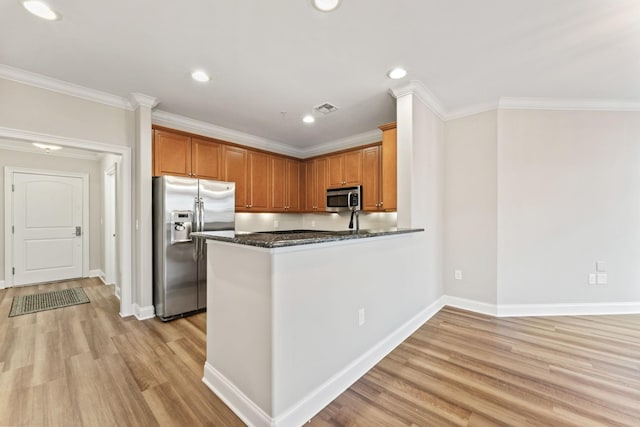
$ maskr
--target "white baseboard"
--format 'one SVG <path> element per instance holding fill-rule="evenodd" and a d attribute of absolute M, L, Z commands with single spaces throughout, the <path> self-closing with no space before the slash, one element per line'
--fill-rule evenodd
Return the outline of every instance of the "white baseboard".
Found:
<path fill-rule="evenodd" d="M 269 427 L 274 425 L 271 417 L 259 407 L 240 390 L 223 375 L 207 362 L 205 361 L 203 382 L 210 389 L 248 426 L 263 427 Z"/>
<path fill-rule="evenodd" d="M 105 273 L 100 269 L 91 269 L 93 270 L 89 270 L 89 277 L 100 277 L 104 282 Z"/>
<path fill-rule="evenodd" d="M 155 310 L 153 305 L 144 307 L 141 307 L 136 304 L 134 304 L 134 313 L 135 317 L 139 320 L 144 320 L 149 319 L 155 317 Z"/>
<path fill-rule="evenodd" d="M 613 303 L 585 303 L 563 304 L 503 304 L 497 306 L 497 317 L 547 316 L 589 315 L 605 315 L 628 314 L 640 314 L 640 301 L 635 302 Z"/>
<path fill-rule="evenodd" d="M 300 426 L 308 421 L 365 374 L 439 311 L 443 306 L 443 298 L 441 297 L 401 326 L 357 359 L 306 396 L 302 397 L 299 402 L 286 410 L 274 420 L 273 426 Z"/>
<path fill-rule="evenodd" d="M 458 297 L 445 295 L 442 299 L 445 305 L 475 312 L 492 316 L 497 316 L 497 305 L 473 300 Z"/>
<path fill-rule="evenodd" d="M 203 382 L 241 418 L 243 422 L 251 426 L 300 426 L 307 422 L 333 400 L 347 389 L 413 333 L 443 307 L 443 298 L 441 298 L 406 322 L 364 354 L 337 373 L 320 386 L 302 398 L 295 404 L 273 419 L 260 408 L 212 366 L 206 362 L 205 366 Z"/>

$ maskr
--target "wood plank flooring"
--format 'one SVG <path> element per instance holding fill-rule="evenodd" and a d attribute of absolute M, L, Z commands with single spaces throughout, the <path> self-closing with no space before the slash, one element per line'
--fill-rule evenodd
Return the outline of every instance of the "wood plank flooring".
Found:
<path fill-rule="evenodd" d="M 640 315 L 509 318 L 500 319 L 445 307 L 387 357 L 310 421 L 310 426 L 640 426 Z M 0 426 L 239 426 L 243 424 L 201 381 L 205 356 L 205 313 L 167 323 L 154 319 L 143 321 L 118 316 L 119 302 L 97 278 L 44 285 L 0 290 Z M 11 318 L 7 318 L 14 295 L 82 286 L 92 303 Z"/>
<path fill-rule="evenodd" d="M 379 425 L 438 426 L 640 426 L 640 315 L 496 318 L 445 307 L 403 343 L 312 420 L 311 426 Z"/>
<path fill-rule="evenodd" d="M 132 317 L 124 319 L 119 316 L 119 302 L 113 294 L 113 288 L 103 285 L 98 278 L 0 290 L 0 426 L 241 426 L 245 425 L 201 382 L 205 357 L 205 313 L 167 323 L 154 319 L 139 321 Z M 13 296 L 74 287 L 82 286 L 92 303 L 8 318 Z"/>

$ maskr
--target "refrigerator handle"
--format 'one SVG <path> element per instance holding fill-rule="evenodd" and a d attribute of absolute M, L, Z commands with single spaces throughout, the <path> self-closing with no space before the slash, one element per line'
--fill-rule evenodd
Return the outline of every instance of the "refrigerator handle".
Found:
<path fill-rule="evenodd" d="M 199 204 L 199 223 L 198 225 L 199 231 L 204 231 L 205 218 L 204 217 L 204 202 L 202 197 L 200 196 L 198 206 Z M 205 242 L 204 239 L 198 239 L 198 252 L 197 256 L 199 261 L 203 257 L 204 247 Z"/>
<path fill-rule="evenodd" d="M 199 198 L 196 196 L 194 199 L 193 222 L 193 226 L 192 228 L 194 232 L 199 232 L 200 217 L 199 202 Z M 193 244 L 194 257 L 196 261 L 198 260 L 200 255 L 199 252 L 200 238 L 195 238 Z"/>

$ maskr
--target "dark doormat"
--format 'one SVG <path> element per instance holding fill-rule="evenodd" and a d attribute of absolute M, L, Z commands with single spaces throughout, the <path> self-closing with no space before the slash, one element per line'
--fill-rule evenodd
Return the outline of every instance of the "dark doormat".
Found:
<path fill-rule="evenodd" d="M 9 315 L 11 317 L 59 308 L 91 302 L 81 287 L 74 288 L 22 296 L 16 296 L 13 298 L 12 305 Z"/>

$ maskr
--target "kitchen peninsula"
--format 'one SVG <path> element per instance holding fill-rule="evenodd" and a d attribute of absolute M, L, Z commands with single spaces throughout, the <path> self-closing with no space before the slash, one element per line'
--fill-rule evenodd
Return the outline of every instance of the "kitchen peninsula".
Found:
<path fill-rule="evenodd" d="M 207 241 L 207 354 L 203 381 L 250 426 L 299 426 L 308 420 L 347 388 L 423 323 L 427 304 L 424 290 L 425 264 L 423 259 L 426 236 L 422 229 L 390 229 L 350 231 L 310 231 L 218 234 L 214 232 L 192 234 Z"/>

